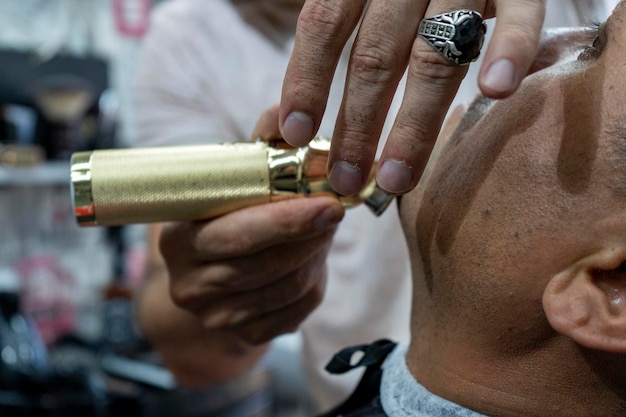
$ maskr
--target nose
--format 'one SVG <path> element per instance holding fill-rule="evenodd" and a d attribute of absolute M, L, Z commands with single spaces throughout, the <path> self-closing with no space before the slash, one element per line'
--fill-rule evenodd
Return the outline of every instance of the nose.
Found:
<path fill-rule="evenodd" d="M 575 27 L 573 28 L 559 28 L 544 30 L 540 42 L 538 51 L 535 60 L 529 70 L 528 75 L 557 64 L 574 60 L 582 50 L 590 44 L 595 35 L 595 31 L 587 27 Z"/>

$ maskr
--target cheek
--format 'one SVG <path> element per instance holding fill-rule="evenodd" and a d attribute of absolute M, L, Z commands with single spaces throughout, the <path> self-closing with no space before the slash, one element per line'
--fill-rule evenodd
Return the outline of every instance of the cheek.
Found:
<path fill-rule="evenodd" d="M 542 280 L 543 275 L 555 270 L 564 258 L 558 255 L 570 240 L 564 224 L 575 211 L 574 197 L 561 187 L 555 162 L 559 154 L 559 140 L 546 140 L 546 134 L 557 138 L 559 133 L 558 123 L 554 123 L 558 116 L 537 119 L 535 125 L 524 134 L 510 139 L 468 203 L 461 218 L 448 217 L 448 212 L 442 216 L 442 223 L 458 224 L 453 235 L 451 226 L 447 232 L 451 243 L 443 239 L 446 228 L 442 226 L 436 236 L 437 246 L 442 268 L 453 268 L 446 272 L 490 280 L 496 285 L 504 284 L 509 290 L 527 281 L 529 277 L 538 282 Z"/>
<path fill-rule="evenodd" d="M 563 105 L 558 77 L 535 77 L 524 84 L 518 93 L 508 99 L 497 102 L 485 116 L 464 133 L 453 137 L 435 165 L 425 188 L 424 196 L 416 218 L 416 235 L 427 273 L 434 278 L 435 266 L 440 265 L 444 274 L 480 275 L 486 273 L 496 279 L 512 265 L 519 265 L 535 251 L 541 251 L 540 241 L 551 241 L 551 219 L 559 216 L 564 209 L 558 206 L 549 209 L 549 200 L 555 180 L 555 161 L 559 152 L 559 139 L 562 135 Z"/>
<path fill-rule="evenodd" d="M 529 128 L 518 125 L 517 133 L 511 136 L 503 134 L 478 140 L 472 136 L 473 147 L 467 147 L 461 152 L 460 146 L 455 158 L 450 158 L 433 179 L 423 204 L 426 208 L 418 225 L 421 232 L 426 230 L 428 234 L 421 234 L 420 238 L 430 237 L 429 249 L 434 256 L 439 258 L 446 273 L 469 275 L 484 274 L 497 276 L 513 267 L 521 273 L 520 266 L 533 256 L 534 251 L 542 252 L 542 242 L 552 242 L 554 238 L 553 220 L 567 214 L 568 208 L 565 198 L 558 205 L 552 200 L 555 192 L 554 185 L 556 181 L 555 161 L 559 150 L 557 141 L 546 140 L 546 136 L 559 137 L 558 117 L 546 109 L 541 115 L 533 118 L 534 122 Z M 485 126 L 476 126 L 477 132 Z"/>

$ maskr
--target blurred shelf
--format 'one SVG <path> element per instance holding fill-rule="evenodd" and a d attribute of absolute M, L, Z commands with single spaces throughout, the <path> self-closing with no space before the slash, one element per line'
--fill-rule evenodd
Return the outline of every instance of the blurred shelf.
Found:
<path fill-rule="evenodd" d="M 0 187 L 19 186 L 38 186 L 69 185 L 70 177 L 70 166 L 69 161 L 60 161 L 58 162 L 48 162 L 43 164 L 30 167 L 4 167 L 0 166 Z"/>

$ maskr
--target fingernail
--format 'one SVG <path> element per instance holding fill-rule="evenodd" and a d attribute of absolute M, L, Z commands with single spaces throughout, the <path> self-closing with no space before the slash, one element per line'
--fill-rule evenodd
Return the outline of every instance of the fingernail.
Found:
<path fill-rule="evenodd" d="M 385 160 L 379 168 L 377 172 L 377 182 L 380 188 L 389 193 L 396 194 L 401 194 L 409 190 L 412 186 L 413 174 L 413 168 L 404 161 L 392 160 Z"/>
<path fill-rule="evenodd" d="M 339 194 L 346 195 L 353 195 L 358 193 L 362 189 L 363 176 L 362 171 L 356 166 L 344 161 L 333 163 L 328 178 L 331 185 Z"/>
<path fill-rule="evenodd" d="M 314 222 L 314 227 L 319 231 L 325 231 L 337 225 L 343 218 L 344 212 L 339 206 L 334 205 L 327 208 L 318 215 Z"/>
<path fill-rule="evenodd" d="M 483 82 L 486 87 L 495 91 L 503 93 L 511 91 L 514 87 L 515 81 L 515 69 L 513 63 L 508 60 L 503 59 L 495 62 L 491 65 L 484 78 Z"/>
<path fill-rule="evenodd" d="M 312 138 L 314 134 L 314 123 L 311 117 L 302 112 L 293 112 L 288 115 L 283 125 L 282 133 L 284 140 L 293 146 L 298 147 L 302 147 L 308 144 L 308 143 Z"/>

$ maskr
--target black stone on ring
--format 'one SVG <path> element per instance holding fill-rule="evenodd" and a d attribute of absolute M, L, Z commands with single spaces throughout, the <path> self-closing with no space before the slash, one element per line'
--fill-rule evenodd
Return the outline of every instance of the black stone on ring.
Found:
<path fill-rule="evenodd" d="M 457 65 L 466 65 L 477 59 L 480 54 L 487 28 L 480 13 L 467 9 L 460 9 L 426 18 L 421 21 L 418 30 L 418 35 L 423 38 L 451 63 Z"/>

